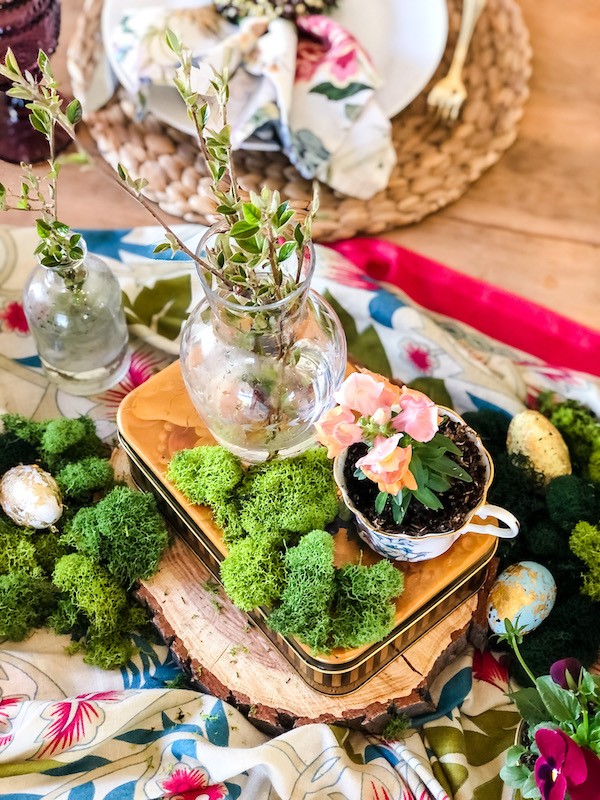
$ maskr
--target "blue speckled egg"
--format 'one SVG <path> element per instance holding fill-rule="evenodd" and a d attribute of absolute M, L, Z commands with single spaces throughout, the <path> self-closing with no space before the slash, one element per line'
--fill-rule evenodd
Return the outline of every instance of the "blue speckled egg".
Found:
<path fill-rule="evenodd" d="M 505 634 L 504 619 L 508 618 L 515 625 L 523 626 L 526 634 L 539 626 L 550 613 L 554 605 L 556 597 L 556 584 L 552 575 L 546 567 L 531 561 L 522 561 L 510 566 L 501 573 L 493 585 L 488 600 L 488 620 L 491 630 L 497 634 Z"/>

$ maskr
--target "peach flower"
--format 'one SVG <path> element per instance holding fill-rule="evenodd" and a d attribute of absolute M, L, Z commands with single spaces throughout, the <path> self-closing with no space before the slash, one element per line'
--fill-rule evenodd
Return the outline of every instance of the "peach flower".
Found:
<path fill-rule="evenodd" d="M 362 440 L 362 430 L 356 423 L 355 415 L 350 409 L 337 406 L 324 414 L 315 425 L 317 440 L 328 448 L 327 454 L 330 459 L 338 455 L 349 446 Z"/>
<path fill-rule="evenodd" d="M 356 466 L 360 468 L 368 479 L 377 484 L 380 491 L 396 495 L 404 488 L 415 491 L 418 487 L 415 479 L 409 468 L 412 455 L 412 446 L 400 447 L 398 445 L 402 434 L 397 434 L 391 437 L 376 437 L 374 447 L 363 457 L 356 462 Z"/>
<path fill-rule="evenodd" d="M 389 406 L 397 405 L 401 392 L 401 387 L 394 383 L 384 376 L 373 372 L 365 368 L 360 368 L 361 373 L 372 377 L 384 386 L 384 390 L 381 395 L 382 405 Z"/>
<path fill-rule="evenodd" d="M 438 406 L 428 397 L 419 391 L 403 387 L 401 391 L 398 403 L 402 412 L 392 420 L 392 425 L 396 431 L 405 432 L 417 441 L 426 442 L 432 440 L 439 427 Z"/>
<path fill-rule="evenodd" d="M 334 396 L 339 404 L 355 411 L 364 416 L 372 416 L 378 409 L 391 406 L 400 397 L 400 390 L 384 378 L 367 372 L 355 372 L 348 376 Z"/>

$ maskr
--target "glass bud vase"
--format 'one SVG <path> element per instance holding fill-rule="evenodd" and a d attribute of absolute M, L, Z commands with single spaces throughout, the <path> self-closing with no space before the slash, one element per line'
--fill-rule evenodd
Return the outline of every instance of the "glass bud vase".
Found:
<path fill-rule="evenodd" d="M 184 327 L 181 344 L 181 368 L 188 392 L 196 409 L 216 441 L 246 462 L 259 463 L 274 458 L 286 458 L 299 454 L 314 443 L 314 423 L 334 402 L 333 395 L 344 379 L 346 368 L 346 341 L 339 319 L 329 304 L 309 287 L 315 266 L 314 246 L 310 243 L 305 247 L 299 287 L 281 300 L 263 305 L 243 305 L 243 300 L 231 300 L 232 294 L 218 285 L 212 274 L 198 270 L 205 297 L 191 313 Z M 217 224 L 207 232 L 199 244 L 198 252 L 203 253 L 220 228 Z M 297 273 L 298 260 L 289 259 L 295 263 L 281 266 Z"/>
<path fill-rule="evenodd" d="M 65 263 L 56 269 L 39 265 L 33 270 L 24 289 L 23 308 L 43 367 L 49 379 L 67 392 L 77 395 L 95 394 L 113 386 L 125 376 L 129 367 L 128 334 L 122 303 L 119 283 L 108 265 L 101 259 L 89 253 L 82 239 L 83 259 Z"/>

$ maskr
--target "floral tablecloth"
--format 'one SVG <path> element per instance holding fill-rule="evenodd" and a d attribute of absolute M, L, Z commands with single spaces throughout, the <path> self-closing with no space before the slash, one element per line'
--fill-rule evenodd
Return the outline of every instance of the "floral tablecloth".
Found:
<path fill-rule="evenodd" d="M 504 695 L 507 684 L 506 664 L 493 654 L 467 651 L 439 677 L 431 691 L 439 712 L 396 743 L 325 725 L 304 726 L 272 739 L 255 729 L 239 712 L 213 697 L 168 686 L 179 673 L 166 648 L 139 639 L 139 655 L 119 672 L 103 672 L 85 665 L 79 655 L 65 655 L 66 638 L 41 630 L 22 643 L 4 642 L 0 648 L 0 798 L 15 800 L 117 800 L 166 798 L 221 800 L 227 798 L 362 800 L 447 800 L 500 800 L 503 789 L 498 773 L 519 717 Z M 397 287 L 381 284 L 331 250 L 320 248 L 315 285 L 332 303 L 342 318 L 352 356 L 374 370 L 446 391 L 457 412 L 492 407 L 513 415 L 541 390 L 549 388 L 583 402 L 600 414 L 599 380 L 589 375 L 545 362 L 484 335 L 465 324 L 417 306 Z M 200 291 L 188 262 L 151 257 L 152 246 L 160 237 L 157 228 L 84 232 L 89 250 L 109 260 L 122 285 L 131 330 L 133 355 L 129 374 L 116 388 L 90 398 L 72 397 L 46 382 L 21 309 L 21 291 L 31 264 L 36 232 L 27 228 L 0 229 L 0 408 L 40 418 L 89 414 L 96 420 L 100 436 L 113 437 L 115 411 L 122 396 L 177 356 L 180 324 Z M 409 274 L 420 258 L 396 250 L 395 281 L 401 283 L 403 257 Z M 203 230 L 197 226 L 180 226 L 179 232 L 193 243 Z M 544 311 L 548 332 L 561 319 Z M 431 286 L 437 282 L 436 265 L 429 263 Z M 595 334 L 589 331 L 588 343 L 595 347 Z M 352 244 L 344 249 L 352 257 Z"/>

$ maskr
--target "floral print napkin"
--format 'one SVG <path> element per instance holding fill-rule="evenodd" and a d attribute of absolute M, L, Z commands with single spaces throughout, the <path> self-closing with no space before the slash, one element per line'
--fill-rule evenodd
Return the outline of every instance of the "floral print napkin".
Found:
<path fill-rule="evenodd" d="M 213 6 L 185 9 L 167 9 L 158 6 L 126 11 L 106 44 L 128 82 L 127 89 L 143 94 L 152 86 L 169 87 L 178 62 L 165 43 L 165 31 L 170 28 L 175 31 L 194 56 L 193 83 L 198 92 L 206 93 L 213 69 L 229 68 L 231 96 L 228 112 L 234 147 L 243 147 L 249 141 L 278 144 L 304 178 L 315 178 L 346 195 L 367 199 L 386 187 L 396 158 L 391 138 L 391 123 L 377 103 L 374 92 L 382 81 L 359 42 L 331 18 L 319 15 L 301 16 L 297 26 L 289 21 L 264 17 L 245 18 L 236 26 L 218 16 Z"/>

